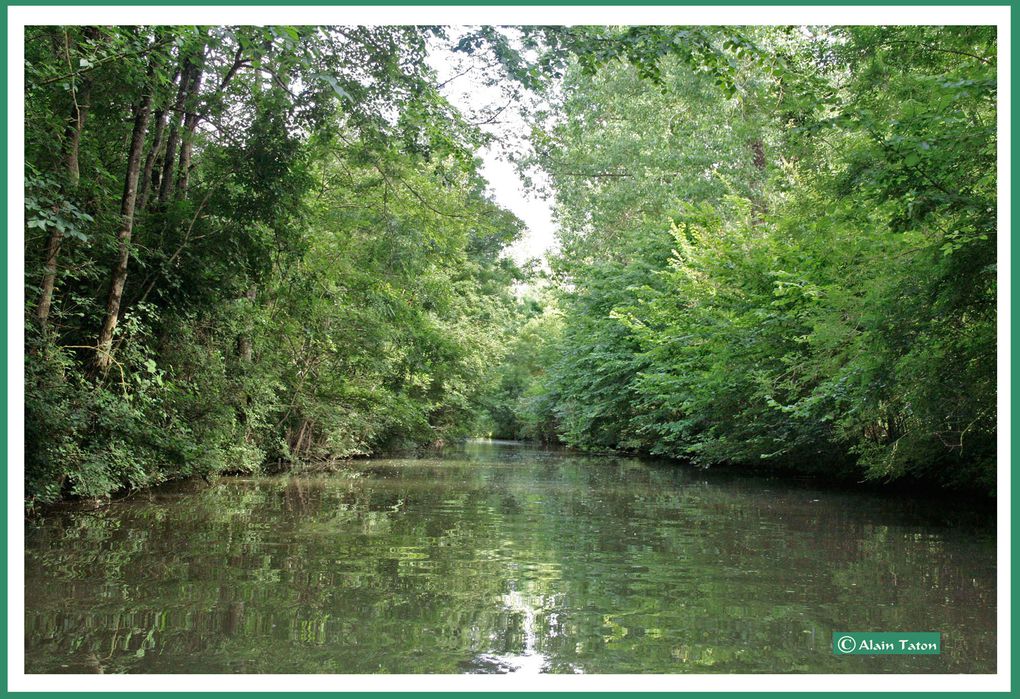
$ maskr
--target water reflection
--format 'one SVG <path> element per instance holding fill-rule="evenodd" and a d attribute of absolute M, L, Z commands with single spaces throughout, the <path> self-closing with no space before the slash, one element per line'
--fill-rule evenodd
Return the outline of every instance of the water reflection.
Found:
<path fill-rule="evenodd" d="M 536 616 L 536 607 L 532 604 L 537 601 L 537 606 L 541 607 L 541 596 L 531 600 L 514 590 L 503 596 L 503 606 L 511 617 L 520 617 L 520 625 L 523 638 L 523 649 L 518 653 L 481 653 L 465 666 L 466 671 L 482 673 L 496 673 L 539 674 L 548 670 L 548 658 L 537 651 Z M 555 636 L 555 618 L 551 618 L 549 632 L 551 636 Z M 495 643 L 499 641 L 498 635 L 494 634 L 489 639 Z"/>
<path fill-rule="evenodd" d="M 992 672 L 995 668 L 994 530 L 940 504 L 681 469 L 632 459 L 596 458 L 503 445 L 473 445 L 437 458 L 359 461 L 348 476 L 227 479 L 210 488 L 181 485 L 125 500 L 98 512 L 60 511 L 27 526 L 26 663 L 28 672 L 557 672 Z M 832 630 L 934 630 L 943 632 L 943 656 L 832 657 Z"/>

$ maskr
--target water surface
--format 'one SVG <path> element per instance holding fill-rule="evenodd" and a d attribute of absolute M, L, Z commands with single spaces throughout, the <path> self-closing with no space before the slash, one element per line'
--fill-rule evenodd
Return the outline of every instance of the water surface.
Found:
<path fill-rule="evenodd" d="M 27 672 L 372 673 L 995 672 L 995 533 L 984 517 L 942 501 L 873 494 L 626 459 L 590 456 L 494 443 L 467 445 L 435 457 L 355 461 L 344 475 L 225 478 L 213 486 L 182 484 L 126 498 L 98 511 L 58 510 L 26 524 L 26 668 Z M 941 631 L 942 656 L 833 657 L 830 647 L 833 630 Z"/>

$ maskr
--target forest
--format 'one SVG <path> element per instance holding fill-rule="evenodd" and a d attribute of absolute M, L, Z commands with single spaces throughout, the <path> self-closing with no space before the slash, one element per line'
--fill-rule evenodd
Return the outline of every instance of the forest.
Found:
<path fill-rule="evenodd" d="M 444 445 L 479 435 L 561 445 L 580 450 L 660 456 L 689 464 L 996 493 L 997 41 L 995 26 L 518 26 L 35 26 L 25 36 L 24 356 L 26 508 L 129 492 L 178 479 L 343 466 L 350 458 Z M 498 110 L 477 119 L 453 105 L 428 57 L 441 49 L 521 106 L 528 147 L 505 155 L 552 204 L 558 241 L 546 260 L 516 261 L 507 250 L 528 233 L 518 216 L 495 201 L 483 175 L 480 148 L 499 147 Z"/>

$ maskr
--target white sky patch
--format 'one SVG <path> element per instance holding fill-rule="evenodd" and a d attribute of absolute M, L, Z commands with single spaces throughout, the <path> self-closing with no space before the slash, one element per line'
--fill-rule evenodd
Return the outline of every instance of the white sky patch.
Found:
<path fill-rule="evenodd" d="M 483 161 L 481 173 L 489 183 L 489 190 L 496 203 L 512 212 L 525 223 L 526 229 L 522 238 L 508 249 L 508 254 L 521 264 L 534 257 L 544 260 L 547 253 L 554 248 L 556 241 L 551 202 L 528 188 L 515 167 L 507 158 L 507 146 L 516 150 L 528 147 L 529 126 L 513 103 L 490 122 L 481 126 L 486 132 L 496 137 L 496 142 L 476 153 Z M 455 53 L 449 49 L 446 42 L 431 42 L 428 62 L 437 74 L 443 96 L 471 121 L 473 115 L 482 115 L 479 121 L 483 121 L 508 104 L 508 99 L 502 86 L 486 84 L 482 69 L 473 69 L 461 75 L 474 59 Z M 458 27 L 449 27 L 448 35 L 454 39 L 461 33 Z M 543 174 L 534 173 L 544 187 L 549 185 Z"/>

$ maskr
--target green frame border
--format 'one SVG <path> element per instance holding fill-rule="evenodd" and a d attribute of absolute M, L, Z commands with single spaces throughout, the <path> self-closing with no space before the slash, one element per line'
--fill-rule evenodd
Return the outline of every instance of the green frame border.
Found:
<path fill-rule="evenodd" d="M 1009 7 L 1011 36 L 1017 36 L 1018 20 L 1011 0 L 984 0 L 980 2 L 962 2 L 958 0 L 850 0 L 844 1 L 783 0 L 777 3 L 766 0 L 706 0 L 685 2 L 674 0 L 641 0 L 632 4 L 616 0 L 445 0 L 364 0 L 360 1 L 300 0 L 290 3 L 273 0 L 137 0 L 102 0 L 98 3 L 79 0 L 3 0 L 3 12 L 0 21 L 4 49 L 0 58 L 0 83 L 3 87 L 5 108 L 0 121 L 4 130 L 0 152 L 6 164 L 9 153 L 7 134 L 8 62 L 7 58 L 8 10 L 12 7 L 113 6 L 243 7 L 250 6 L 458 6 L 536 7 L 545 6 L 732 6 L 818 7 L 822 6 L 895 7 L 933 6 L 968 7 Z M 0 586 L 3 602 L 0 606 L 0 621 L 4 630 L 0 643 L 3 668 L 0 695 L 58 697 L 74 694 L 97 694 L 109 690 L 74 692 L 10 691 L 7 662 L 8 584 L 7 576 L 9 496 L 6 479 L 0 479 L 0 493 L 3 497 L 2 548 L 4 576 Z M 444 694 L 468 697 L 494 694 L 503 697 L 554 697 L 564 693 L 548 691 L 388 691 L 328 692 L 335 695 L 384 698 Z M 567 694 L 605 696 L 639 694 L 696 697 L 733 697 L 777 693 L 773 691 L 720 692 L 644 691 L 627 692 L 566 690 Z M 905 692 L 870 692 L 833 689 L 797 692 L 796 696 L 828 695 L 893 697 Z M 182 697 L 221 694 L 207 691 L 155 691 L 126 690 L 112 692 L 118 696 L 147 695 Z M 4 370 L 0 376 L 0 388 L 6 397 L 9 386 L 7 369 L 9 341 L 7 334 L 8 309 L 6 303 L 3 310 Z M 6 302 L 9 270 L 8 250 L 6 245 L 0 247 L 4 285 L 0 293 Z M 5 400 L 0 410 L 5 419 L 2 442 L 4 464 L 9 468 L 7 460 L 9 417 Z M 297 696 L 310 693 L 323 694 L 315 690 L 256 692 L 257 697 Z M 1013 694 L 1012 678 L 1009 692 L 940 692 L 938 696 L 957 696 Z M 1020 641 L 1011 638 L 1010 658 L 1011 670 L 1017 667 L 1020 659 Z M 1018 118 L 1012 112 L 1017 102 L 1011 91 L 1011 131 Z M 1011 166 L 1017 162 L 1017 146 L 1012 143 L 1009 157 Z M 1011 561 L 1018 551 L 1017 537 L 1011 536 Z M 1011 322 L 1013 317 L 1012 304 L 1020 299 L 1020 293 L 1011 288 Z M 1011 535 L 1020 533 L 1010 512 L 1009 524 Z M 1011 607 L 1010 630 L 1014 628 L 1019 613 Z M 1016 482 L 1011 480 L 1011 502 L 1020 490 Z M 1011 57 L 1011 71 L 1020 64 L 1016 51 Z M 1011 264 L 1020 259 L 1020 252 L 1011 249 Z M 6 219 L 9 204 L 5 188 L 3 211 Z M 1010 198 L 1020 191 L 1020 186 L 1012 182 Z M 1020 424 L 1020 418 L 1013 417 L 1009 429 Z M 0 179 L 7 186 L 7 171 L 5 167 Z M 1010 390 L 1016 388 L 1018 380 L 1011 377 Z M 1011 580 L 1010 593 L 1019 585 Z M 1016 217 L 1011 214 L 1010 233 Z M 1017 83 L 1011 72 L 1011 86 Z M 1010 471 L 1013 465 L 1010 447 Z M 1015 336 L 1010 326 L 1011 340 Z"/>
<path fill-rule="evenodd" d="M 678 2 L 674 0 L 641 0 L 631 3 L 614 0 L 494 0 L 490 2 L 479 2 L 475 0 L 440 0 L 436 2 L 425 0 L 367 0 L 359 1 L 299 0 L 293 3 L 288 3 L 277 0 L 213 0 L 206 2 L 199 0 L 106 0 L 99 2 L 40 0 L 36 2 L 28 0 L 3 0 L 4 8 L 15 6 L 179 6 L 183 7 L 198 6 L 232 7 L 257 6 L 329 6 L 490 6 L 503 7 L 526 6 L 620 6 L 668 6 L 673 7 L 732 6 L 819 7 L 825 5 L 839 7 L 862 6 L 868 7 L 941 6 L 965 7 L 1012 6 L 1012 0 L 985 0 L 978 2 L 962 2 L 958 0 L 849 0 L 845 2 L 808 0 L 783 0 L 776 2 L 765 0 L 708 0 L 685 2 Z"/>

